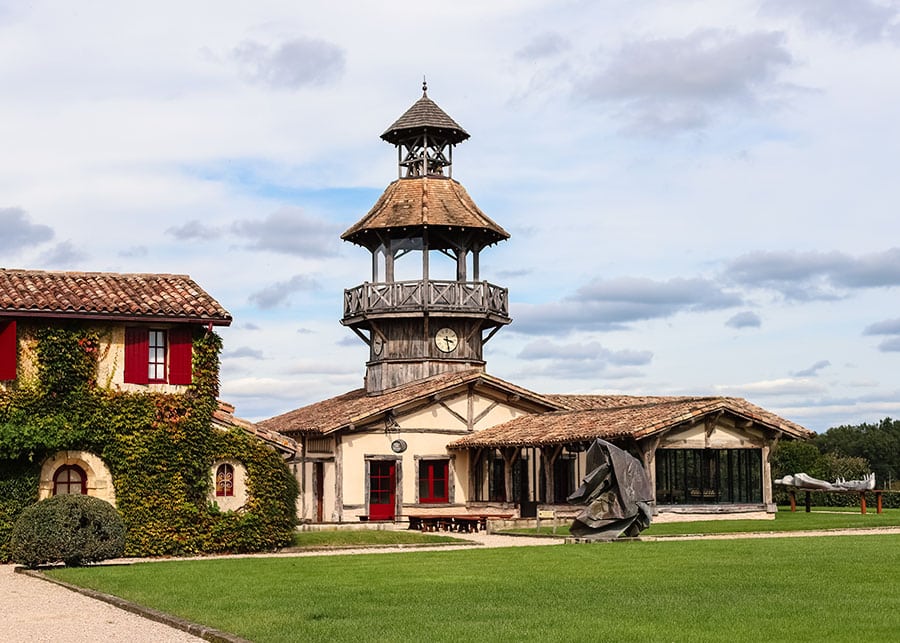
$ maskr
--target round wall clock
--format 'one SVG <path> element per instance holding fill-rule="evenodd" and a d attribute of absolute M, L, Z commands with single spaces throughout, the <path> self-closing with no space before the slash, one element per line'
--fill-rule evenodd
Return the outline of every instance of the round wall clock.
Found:
<path fill-rule="evenodd" d="M 439 329 L 435 335 L 435 343 L 438 349 L 443 352 L 446 353 L 452 352 L 458 345 L 459 341 L 457 334 L 453 329 L 447 327 Z"/>
<path fill-rule="evenodd" d="M 391 444 L 391 448 L 394 453 L 403 453 L 407 448 L 407 444 L 404 440 L 400 439 L 395 439 Z"/>
<path fill-rule="evenodd" d="M 372 340 L 372 347 L 374 355 L 380 355 L 383 349 L 384 345 L 384 340 L 380 336 L 376 335 Z"/>

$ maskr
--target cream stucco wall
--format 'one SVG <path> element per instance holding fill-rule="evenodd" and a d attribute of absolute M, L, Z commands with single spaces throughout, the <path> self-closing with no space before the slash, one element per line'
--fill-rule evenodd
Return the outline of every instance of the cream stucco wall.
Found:
<path fill-rule="evenodd" d="M 335 494 L 325 496 L 326 503 L 325 520 L 348 521 L 367 513 L 367 459 L 393 459 L 397 465 L 397 491 L 400 515 L 421 509 L 434 509 L 464 506 L 468 499 L 468 464 L 466 452 L 448 452 L 447 444 L 470 432 L 467 425 L 472 424 L 474 430 L 481 430 L 526 414 L 525 410 L 510 402 L 497 400 L 481 394 L 464 391 L 407 412 L 398 412 L 394 418 L 396 424 L 386 434 L 384 420 L 368 426 L 361 426 L 340 436 L 335 456 L 341 463 L 325 463 L 326 485 L 336 484 Z M 450 503 L 438 505 L 417 503 L 417 462 L 424 459 L 449 459 Z M 300 484 L 305 491 L 301 518 L 312 519 L 315 512 L 311 465 L 307 465 L 307 479 Z M 396 455 L 391 449 L 391 443 L 398 438 L 404 440 L 408 446 L 405 452 Z"/>
<path fill-rule="evenodd" d="M 74 450 L 70 451 L 59 451 L 48 458 L 42 463 L 39 481 L 39 501 L 53 496 L 53 476 L 59 468 L 66 465 L 79 467 L 84 471 L 87 477 L 86 486 L 88 495 L 99 498 L 115 505 L 115 492 L 111 472 L 99 457 L 91 452 Z"/>
<path fill-rule="evenodd" d="M 249 499 L 249 495 L 246 482 L 247 478 L 246 468 L 239 462 L 230 459 L 226 460 L 218 460 L 214 462 L 210 470 L 210 475 L 212 482 L 209 498 L 210 502 L 216 505 L 223 511 L 236 511 L 243 507 Z M 223 464 L 230 464 L 233 468 L 234 475 L 233 480 L 233 496 L 216 496 L 216 474 L 218 467 Z"/>
<path fill-rule="evenodd" d="M 713 426 L 711 431 L 702 423 L 669 432 L 662 437 L 659 446 L 663 448 L 703 448 L 722 449 L 745 448 L 759 448 L 766 444 L 765 436 L 758 429 L 748 428 L 738 428 L 734 424 L 723 420 L 718 422 Z"/>

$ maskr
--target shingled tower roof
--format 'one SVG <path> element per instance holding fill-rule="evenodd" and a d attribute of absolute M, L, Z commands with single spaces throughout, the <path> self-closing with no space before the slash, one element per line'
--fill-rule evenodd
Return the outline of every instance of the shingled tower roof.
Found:
<path fill-rule="evenodd" d="M 482 212 L 468 194 L 461 184 L 452 179 L 440 177 L 401 178 L 391 183 L 367 215 L 342 234 L 342 239 L 366 246 L 369 233 L 407 227 L 440 227 L 481 231 L 488 244 L 510 238 L 509 233 Z"/>
<path fill-rule="evenodd" d="M 423 81 L 423 96 L 417 101 L 380 136 L 383 140 L 396 145 L 411 136 L 426 130 L 440 131 L 442 135 L 449 143 L 454 144 L 461 142 L 469 138 L 469 134 L 427 96 L 427 86 Z"/>

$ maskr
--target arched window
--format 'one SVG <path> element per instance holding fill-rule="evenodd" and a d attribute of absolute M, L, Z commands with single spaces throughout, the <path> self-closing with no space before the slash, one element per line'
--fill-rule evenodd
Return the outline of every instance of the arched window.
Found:
<path fill-rule="evenodd" d="M 63 465 L 57 469 L 53 477 L 53 495 L 87 495 L 87 477 L 83 469 L 74 465 Z"/>
<path fill-rule="evenodd" d="M 218 466 L 216 470 L 215 483 L 216 488 L 215 493 L 216 497 L 234 496 L 234 469 L 232 465 L 227 463 L 223 463 Z"/>

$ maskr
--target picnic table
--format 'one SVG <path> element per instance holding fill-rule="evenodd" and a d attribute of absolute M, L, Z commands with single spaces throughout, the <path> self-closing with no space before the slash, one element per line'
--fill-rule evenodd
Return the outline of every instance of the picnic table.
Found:
<path fill-rule="evenodd" d="M 859 494 L 861 514 L 867 514 L 867 505 L 866 494 L 871 493 L 875 494 L 877 511 L 878 515 L 883 512 L 882 505 L 882 496 L 883 490 L 835 490 L 813 489 L 801 489 L 793 488 L 788 490 L 790 501 L 791 511 L 796 512 L 796 491 L 801 490 L 805 492 L 805 512 L 809 513 L 811 510 L 811 491 L 818 491 L 826 493 L 855 494 Z"/>
<path fill-rule="evenodd" d="M 504 519 L 511 518 L 513 514 L 465 514 L 443 515 L 412 514 L 407 516 L 409 520 L 409 529 L 419 530 L 425 532 L 447 531 L 465 533 L 473 533 L 486 530 L 488 519 Z"/>

